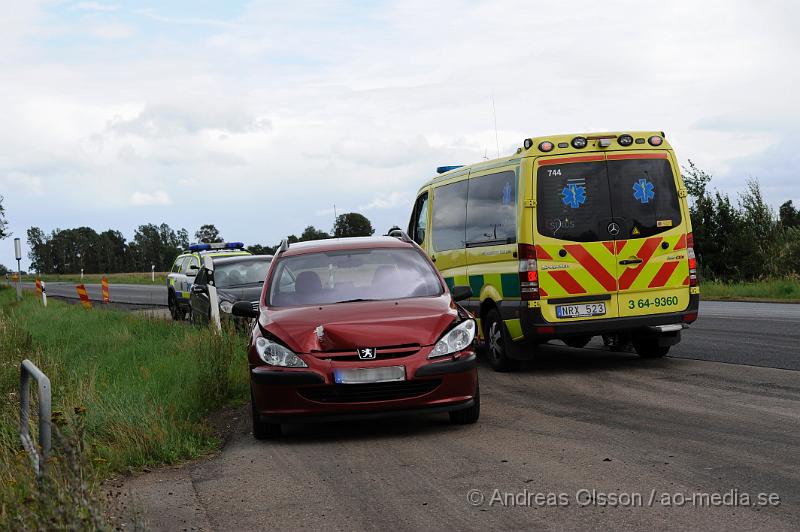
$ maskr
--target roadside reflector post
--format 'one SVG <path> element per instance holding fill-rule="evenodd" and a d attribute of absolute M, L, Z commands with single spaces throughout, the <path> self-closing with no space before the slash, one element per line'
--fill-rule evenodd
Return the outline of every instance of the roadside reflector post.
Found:
<path fill-rule="evenodd" d="M 204 266 L 210 273 L 208 277 L 212 280 L 207 284 L 208 290 L 210 311 L 210 320 L 216 331 L 221 332 L 221 323 L 219 311 L 219 301 L 216 287 L 214 286 L 213 275 L 214 268 L 212 258 L 207 255 L 204 258 Z"/>
<path fill-rule="evenodd" d="M 85 284 L 80 284 L 76 286 L 76 290 L 80 299 L 81 303 L 85 309 L 89 310 L 92 309 L 92 305 L 89 299 L 88 294 L 84 285 Z"/>
<path fill-rule="evenodd" d="M 84 278 L 84 270 L 85 269 L 81 268 L 80 273 L 80 278 L 82 282 Z"/>
<path fill-rule="evenodd" d="M 14 241 L 15 255 L 18 265 L 17 277 L 16 284 L 16 292 L 17 300 L 20 301 L 22 300 L 22 290 L 21 267 L 22 252 L 21 249 L 21 242 L 20 238 L 15 238 Z"/>
<path fill-rule="evenodd" d="M 43 306 L 47 307 L 47 299 L 45 281 L 41 281 L 41 294 Z"/>
<path fill-rule="evenodd" d="M 102 292 L 103 303 L 107 305 L 110 301 L 109 292 L 109 283 L 107 278 L 104 275 L 101 280 Z"/>
<path fill-rule="evenodd" d="M 154 275 L 155 269 L 155 265 L 153 264 L 151 264 L 151 282 L 155 283 L 155 273 Z"/>

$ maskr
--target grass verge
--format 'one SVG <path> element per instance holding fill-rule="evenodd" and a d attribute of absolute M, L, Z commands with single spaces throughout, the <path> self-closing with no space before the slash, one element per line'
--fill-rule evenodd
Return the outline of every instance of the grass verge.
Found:
<path fill-rule="evenodd" d="M 729 283 L 710 281 L 700 281 L 702 299 L 715 300 L 729 300 L 777 302 L 800 302 L 800 280 L 794 279 L 777 279 L 742 283 Z"/>
<path fill-rule="evenodd" d="M 152 284 L 161 285 L 165 285 L 167 273 L 163 272 L 155 272 L 155 282 L 152 281 L 151 272 L 138 272 L 135 273 L 95 274 L 85 274 L 82 282 L 79 274 L 44 274 L 40 277 L 47 282 L 67 282 L 93 284 L 99 284 L 104 276 L 107 278 L 110 284 L 139 284 L 148 285 Z M 24 282 L 35 282 L 37 275 L 23 275 L 22 277 Z"/>
<path fill-rule="evenodd" d="M 216 448 L 219 442 L 204 421 L 205 415 L 225 404 L 244 401 L 249 395 L 243 336 L 232 333 L 216 335 L 205 329 L 197 329 L 112 310 L 89 310 L 52 300 L 45 309 L 32 294 L 16 303 L 13 290 L 0 286 L 0 388 L 5 406 L 0 412 L 0 529 L 39 529 L 41 516 L 56 519 L 44 528 L 69 528 L 79 518 L 92 529 L 92 510 L 70 512 L 70 497 L 89 500 L 79 493 L 82 485 L 89 495 L 108 474 L 175 462 L 200 456 Z M 29 357 L 52 381 L 54 423 L 63 437 L 53 458 L 53 486 L 63 486 L 60 497 L 43 497 L 33 478 L 28 456 L 22 452 L 19 437 L 18 399 L 19 363 Z M 60 501 L 59 508 L 51 508 L 47 500 Z"/>

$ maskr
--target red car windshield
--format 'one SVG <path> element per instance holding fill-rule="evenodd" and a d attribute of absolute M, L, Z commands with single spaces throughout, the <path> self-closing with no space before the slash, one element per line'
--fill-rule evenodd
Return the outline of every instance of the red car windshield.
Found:
<path fill-rule="evenodd" d="M 404 298 L 438 296 L 442 294 L 443 290 L 438 277 L 428 262 L 415 249 L 389 248 L 334 251 L 304 254 L 280 259 L 272 276 L 266 305 L 280 307 L 289 306 L 330 304 L 355 301 L 391 300 Z"/>

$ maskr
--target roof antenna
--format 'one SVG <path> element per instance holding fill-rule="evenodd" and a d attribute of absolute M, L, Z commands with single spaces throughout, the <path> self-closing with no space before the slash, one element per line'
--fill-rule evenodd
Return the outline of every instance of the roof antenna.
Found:
<path fill-rule="evenodd" d="M 483 158 L 484 160 L 488 160 L 487 151 L 488 153 L 488 148 L 485 148 L 485 152 Z"/>
<path fill-rule="evenodd" d="M 496 111 L 494 97 L 492 93 L 491 97 L 492 105 L 493 109 L 494 123 L 496 142 L 497 152 L 497 157 L 500 158 L 499 141 L 497 126 Z"/>

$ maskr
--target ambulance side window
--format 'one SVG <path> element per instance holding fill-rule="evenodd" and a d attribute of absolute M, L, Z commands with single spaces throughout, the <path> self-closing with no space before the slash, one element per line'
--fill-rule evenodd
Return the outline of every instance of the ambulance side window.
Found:
<path fill-rule="evenodd" d="M 422 245 L 425 240 L 427 233 L 428 201 L 428 193 L 426 192 L 417 199 L 412 215 L 412 219 L 409 228 L 409 235 L 417 244 Z"/>
<path fill-rule="evenodd" d="M 517 180 L 515 171 L 506 171 L 498 173 L 482 176 L 470 179 L 468 193 L 466 227 L 466 247 L 506 244 L 516 242 L 516 190 Z"/>
<path fill-rule="evenodd" d="M 466 201 L 467 197 L 468 182 L 466 179 L 458 182 L 438 187 L 434 191 L 432 214 L 432 232 L 433 250 L 438 251 L 461 249 L 465 248 Z"/>

